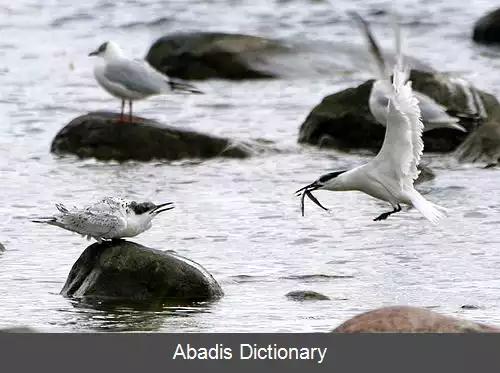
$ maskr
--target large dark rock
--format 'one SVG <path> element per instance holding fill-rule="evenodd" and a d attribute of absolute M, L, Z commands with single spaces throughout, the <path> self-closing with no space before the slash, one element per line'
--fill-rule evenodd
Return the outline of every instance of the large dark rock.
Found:
<path fill-rule="evenodd" d="M 500 109 L 490 116 L 487 122 L 480 127 L 459 146 L 455 151 L 455 155 L 459 162 L 468 163 L 483 162 L 488 165 L 493 165 L 498 164 L 500 156 Z"/>
<path fill-rule="evenodd" d="M 61 293 L 65 297 L 81 298 L 85 300 L 96 300 L 113 302 L 148 303 L 189 302 L 208 301 L 216 299 L 222 296 L 223 292 L 220 286 L 212 276 L 200 265 L 186 258 L 173 253 L 152 249 L 126 240 L 118 240 L 109 242 L 95 243 L 87 248 L 72 267 Z"/>
<path fill-rule="evenodd" d="M 369 111 L 368 101 L 374 80 L 370 80 L 355 88 L 349 88 L 325 97 L 322 102 L 313 109 L 301 126 L 299 132 L 299 143 L 332 147 L 343 151 L 360 150 L 370 150 L 376 153 L 381 147 L 385 133 L 385 127 L 378 123 Z M 412 70 L 411 78 L 414 89 L 428 95 L 447 108 L 450 113 L 468 113 L 467 98 L 462 87 L 452 81 L 431 73 Z M 424 133 L 424 152 L 450 152 L 457 148 L 464 140 L 482 122 L 475 120 L 466 120 L 461 123 L 470 133 L 449 129 L 435 129 Z M 492 114 L 500 106 L 495 96 L 476 90 L 483 101 L 485 109 L 488 115 Z"/>
<path fill-rule="evenodd" d="M 500 43 L 500 8 L 495 10 L 488 13 L 482 17 L 475 23 L 473 33 L 473 40 L 479 43 L 487 44 Z"/>
<path fill-rule="evenodd" d="M 500 328 L 447 316 L 422 308 L 406 306 L 393 306 L 373 310 L 356 316 L 348 320 L 333 330 L 332 332 L 341 333 L 438 333 L 485 333 L 487 332 L 496 333 L 500 332 Z"/>
<path fill-rule="evenodd" d="M 118 114 L 106 112 L 93 112 L 73 119 L 70 123 L 60 130 L 52 142 L 51 151 L 56 154 L 72 154 L 82 158 L 96 158 L 100 160 L 109 160 L 126 161 L 130 160 L 149 161 L 154 159 L 165 160 L 177 160 L 185 158 L 205 158 L 220 157 L 245 158 L 252 154 L 251 146 L 234 142 L 230 140 L 179 128 L 169 127 L 153 120 L 133 116 L 133 122 L 114 123 L 119 118 Z"/>
<path fill-rule="evenodd" d="M 271 78 L 276 77 L 273 73 L 255 67 L 254 62 L 266 54 L 286 51 L 287 48 L 274 41 L 259 37 L 247 35 L 209 32 L 194 32 L 190 33 L 178 33 L 164 36 L 154 42 L 147 54 L 146 59 L 156 69 L 170 76 L 186 79 L 195 80 L 218 78 L 235 80 Z"/>

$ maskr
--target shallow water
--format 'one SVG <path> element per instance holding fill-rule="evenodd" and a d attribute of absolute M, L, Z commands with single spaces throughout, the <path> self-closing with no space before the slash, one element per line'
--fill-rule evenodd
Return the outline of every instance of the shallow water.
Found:
<path fill-rule="evenodd" d="M 325 95 L 362 82 L 370 73 L 352 69 L 358 59 L 355 49 L 363 42 L 344 14 L 354 2 L 337 0 L 334 8 L 326 2 L 231 0 L 161 2 L 157 0 L 111 2 L 98 0 L 77 3 L 67 0 L 41 2 L 21 0 L 13 4 L 0 3 L 1 56 L 0 75 L 0 174 L 2 182 L 0 241 L 7 248 L 0 256 L 0 326 L 23 325 L 54 331 L 285 332 L 328 331 L 354 314 L 383 305 L 404 304 L 432 307 L 438 311 L 500 325 L 500 253 L 497 249 L 500 199 L 497 194 L 500 174 L 496 169 L 483 170 L 477 165 L 457 165 L 447 157 L 426 155 L 424 161 L 437 172 L 437 179 L 418 187 L 429 199 L 453 210 L 451 218 L 434 228 L 413 211 L 398 214 L 383 222 L 371 221 L 388 207 L 360 193 L 317 193 L 323 204 L 333 209 L 329 215 L 308 202 L 304 219 L 300 214 L 300 204 L 293 192 L 326 171 L 360 164 L 369 158 L 297 145 L 298 127 L 309 112 Z M 250 33 L 264 36 L 331 44 L 330 62 L 329 75 L 313 74 L 276 81 L 232 82 L 213 80 L 196 84 L 209 94 L 193 97 L 179 96 L 155 98 L 135 104 L 137 114 L 175 125 L 243 140 L 260 138 L 273 141 L 282 152 L 241 160 L 219 159 L 204 162 L 144 163 L 115 164 L 55 157 L 49 153 L 50 142 L 59 129 L 75 117 L 97 109 L 119 110 L 119 104 L 96 85 L 87 53 L 109 38 L 118 41 L 130 55 L 143 56 L 155 38 L 174 31 L 203 30 Z M 132 240 L 159 249 L 171 249 L 202 264 L 221 284 L 226 296 L 213 304 L 153 311 L 97 308 L 71 302 L 58 294 L 72 265 L 88 243 L 72 233 L 27 222 L 26 216 L 52 214 L 55 202 L 85 204 L 108 194 L 160 202 L 175 200 L 176 209 L 159 217 L 151 230 Z M 500 84 L 500 50 L 476 46 L 469 40 L 473 22 L 490 8 L 490 1 L 405 1 L 398 2 L 405 26 L 405 52 L 442 71 L 460 72 L 478 87 L 498 95 Z M 284 297 L 292 290 L 315 290 L 332 298 L 328 301 L 297 303 Z M 391 48 L 391 30 L 385 18 L 369 17 L 384 47 Z M 356 2 L 361 13 L 377 11 L 384 1 Z M 479 306 L 475 309 L 460 309 L 465 304 Z"/>

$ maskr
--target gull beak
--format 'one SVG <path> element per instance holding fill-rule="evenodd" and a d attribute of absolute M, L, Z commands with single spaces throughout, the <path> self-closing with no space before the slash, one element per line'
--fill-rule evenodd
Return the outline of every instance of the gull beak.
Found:
<path fill-rule="evenodd" d="M 93 51 L 87 56 L 97 56 L 99 54 L 98 51 Z"/>
<path fill-rule="evenodd" d="M 153 214 L 156 215 L 162 212 L 174 209 L 173 202 L 163 203 L 165 204 L 156 205 L 151 211 L 150 209 L 149 214 Z M 167 206 L 169 207 L 166 207 Z M 167 208 L 164 208 L 165 207 Z"/>
<path fill-rule="evenodd" d="M 312 193 L 312 191 L 322 188 L 322 184 L 320 184 L 316 181 L 312 183 L 302 188 L 301 188 L 294 193 L 298 196 L 302 195 L 301 196 L 301 210 L 302 216 L 304 216 L 304 212 L 305 198 L 306 196 L 318 206 L 324 210 L 327 211 L 329 210 L 323 206 Z"/>

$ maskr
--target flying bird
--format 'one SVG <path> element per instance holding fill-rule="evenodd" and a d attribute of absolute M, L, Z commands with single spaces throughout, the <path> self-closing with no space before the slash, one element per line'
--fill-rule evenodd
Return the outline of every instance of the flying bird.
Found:
<path fill-rule="evenodd" d="M 68 208 L 62 204 L 55 204 L 59 213 L 53 216 L 32 218 L 32 222 L 38 223 L 42 223 L 62 228 L 69 231 L 77 233 L 89 240 L 94 237 L 100 244 L 103 240 L 110 240 L 136 236 L 141 233 L 150 229 L 152 225 L 152 221 L 159 213 L 173 209 L 174 207 L 172 202 L 165 203 L 157 205 L 150 202 L 141 202 L 131 201 L 115 197 L 106 197 L 96 203 L 82 208 L 74 207 Z"/>
<path fill-rule="evenodd" d="M 435 225 L 447 215 L 447 210 L 426 200 L 414 187 L 414 182 L 420 172 L 417 168 L 423 152 L 424 144 L 422 139 L 423 125 L 418 101 L 413 92 L 409 78 L 409 67 L 403 68 L 399 39 L 399 28 L 395 26 L 397 58 L 393 73 L 393 78 L 387 110 L 387 121 L 384 141 L 378 154 L 369 162 L 353 169 L 336 171 L 325 174 L 312 183 L 300 189 L 296 193 L 302 197 L 301 202 L 302 215 L 304 215 L 304 200 L 306 196 L 320 207 L 326 210 L 311 192 L 317 190 L 340 191 L 361 191 L 375 198 L 388 202 L 393 207 L 392 211 L 382 213 L 373 220 L 378 221 L 387 219 L 390 215 L 401 211 L 401 203 L 415 207 L 426 218 Z"/>
<path fill-rule="evenodd" d="M 373 84 L 368 103 L 370 110 L 376 121 L 385 126 L 387 121 L 387 106 L 392 90 L 390 77 L 390 73 L 386 67 L 386 63 L 379 47 L 374 38 L 368 23 L 355 11 L 350 11 L 349 14 L 357 24 L 368 44 L 370 54 L 376 63 L 377 68 L 378 78 Z M 441 105 L 428 96 L 420 92 L 414 91 L 414 95 L 418 100 L 424 125 L 424 132 L 438 128 L 448 128 L 458 130 L 464 132 L 468 132 L 465 128 L 459 124 L 460 119 L 450 116 L 447 112 L 447 108 Z M 400 44 L 400 39 L 395 42 Z"/>
<path fill-rule="evenodd" d="M 187 93 L 200 94 L 204 93 L 192 85 L 162 74 L 156 70 L 146 60 L 133 59 L 127 58 L 118 44 L 112 41 L 108 41 L 101 44 L 98 49 L 90 53 L 89 56 L 98 56 L 103 59 L 94 66 L 94 76 L 101 87 L 114 97 L 121 99 L 121 106 L 120 121 L 124 122 L 124 116 L 125 102 L 128 101 L 129 105 L 129 121 L 132 121 L 132 101 L 141 100 L 151 96 L 167 94 L 175 91 Z"/>

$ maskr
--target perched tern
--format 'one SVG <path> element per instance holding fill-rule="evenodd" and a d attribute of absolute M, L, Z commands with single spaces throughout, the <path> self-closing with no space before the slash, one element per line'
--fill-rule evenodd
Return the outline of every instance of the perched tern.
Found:
<path fill-rule="evenodd" d="M 115 197 L 106 197 L 96 203 L 82 208 L 75 207 L 69 208 L 61 204 L 56 204 L 59 213 L 53 216 L 45 217 L 34 217 L 32 221 L 38 223 L 43 223 L 59 227 L 69 231 L 77 233 L 89 240 L 94 237 L 100 244 L 103 240 L 108 240 L 119 239 L 123 237 L 133 237 L 151 228 L 153 218 L 157 216 L 161 212 L 173 209 L 174 207 L 172 202 L 156 205 L 150 202 L 144 202 L 140 203 Z"/>
<path fill-rule="evenodd" d="M 369 51 L 376 63 L 379 78 L 374 82 L 369 99 L 369 107 L 372 114 L 379 123 L 385 126 L 387 121 L 387 106 L 392 90 L 390 78 L 390 72 L 387 70 L 385 61 L 380 49 L 374 38 L 368 23 L 356 12 L 350 11 L 349 13 L 360 29 L 369 46 Z M 447 113 L 447 109 L 428 96 L 415 90 L 413 93 L 418 100 L 424 125 L 424 132 L 438 128 L 448 128 L 458 130 L 464 132 L 468 132 L 465 128 L 459 124 L 459 119 L 451 116 Z M 395 42 L 400 43 L 400 39 Z"/>
<path fill-rule="evenodd" d="M 393 73 L 393 78 L 387 111 L 387 121 L 384 141 L 380 150 L 376 157 L 367 163 L 354 169 L 331 172 L 321 176 L 314 182 L 300 189 L 296 193 L 302 197 L 301 203 L 302 215 L 304 215 L 304 197 L 308 197 L 320 207 L 327 210 L 311 193 L 316 190 L 343 191 L 361 191 L 373 197 L 390 203 L 393 208 L 391 212 L 384 212 L 374 219 L 375 221 L 384 220 L 392 214 L 401 211 L 401 204 L 413 206 L 426 218 L 434 224 L 446 216 L 447 210 L 426 200 L 414 187 L 414 182 L 420 172 L 417 168 L 423 152 L 424 144 L 422 139 L 423 127 L 418 101 L 412 90 L 408 67 L 403 69 L 399 40 L 399 28 L 395 27 L 397 57 Z"/>
<path fill-rule="evenodd" d="M 173 91 L 189 93 L 201 94 L 204 93 L 192 85 L 169 77 L 162 74 L 156 70 L 145 60 L 133 59 L 127 58 L 118 44 L 112 41 L 108 41 L 100 45 L 98 49 L 90 53 L 89 56 L 97 56 L 102 57 L 103 61 L 99 61 L 94 68 L 94 75 L 97 81 L 108 93 L 117 98 L 121 99 L 121 108 L 120 121 L 124 122 L 124 115 L 125 101 L 129 101 L 129 120 L 132 121 L 132 101 L 139 100 L 155 95 L 167 94 Z"/>

